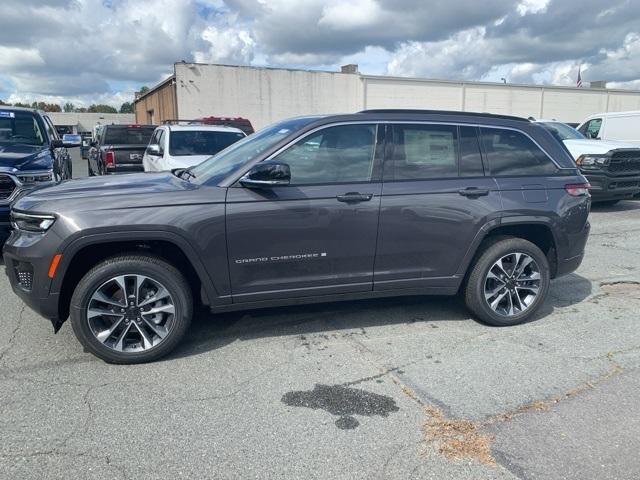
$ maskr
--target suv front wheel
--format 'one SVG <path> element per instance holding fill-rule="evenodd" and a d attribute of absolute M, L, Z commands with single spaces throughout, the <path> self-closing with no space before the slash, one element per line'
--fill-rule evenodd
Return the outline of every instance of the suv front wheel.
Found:
<path fill-rule="evenodd" d="M 481 320 L 491 325 L 498 326 L 516 325 L 528 321 L 545 301 L 550 281 L 550 271 L 548 261 L 544 253 L 534 244 L 522 238 L 500 238 L 487 245 L 473 267 L 466 283 L 465 300 L 468 308 Z"/>
<path fill-rule="evenodd" d="M 191 290 L 186 280 L 176 268 L 159 258 L 141 255 L 128 255 L 107 259 L 88 272 L 77 285 L 71 301 L 71 323 L 76 337 L 87 350 L 107 362 L 125 364 L 149 362 L 168 354 L 179 343 L 189 326 L 193 310 Z"/>

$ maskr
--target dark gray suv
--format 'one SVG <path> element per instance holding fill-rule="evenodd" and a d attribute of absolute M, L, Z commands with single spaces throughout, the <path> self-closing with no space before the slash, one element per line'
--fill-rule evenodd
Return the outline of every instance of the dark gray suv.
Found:
<path fill-rule="evenodd" d="M 172 172 L 74 180 L 34 192 L 18 201 L 12 211 L 14 230 L 4 248 L 5 267 L 14 290 L 29 306 L 52 321 L 56 331 L 69 315 L 75 334 L 86 349 L 110 363 L 135 363 L 157 359 L 173 349 L 187 330 L 195 304 L 203 304 L 215 312 L 272 306 L 415 294 L 463 294 L 470 311 L 490 325 L 513 325 L 529 320 L 544 301 L 552 278 L 573 271 L 580 265 L 588 235 L 590 200 L 586 181 L 563 146 L 544 127 L 517 117 L 436 111 L 372 110 L 354 114 L 294 118 L 272 125 L 240 141 L 196 167 Z"/>

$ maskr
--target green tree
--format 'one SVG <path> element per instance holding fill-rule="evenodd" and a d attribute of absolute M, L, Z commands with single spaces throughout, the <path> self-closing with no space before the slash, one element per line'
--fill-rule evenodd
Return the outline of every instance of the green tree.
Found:
<path fill-rule="evenodd" d="M 63 111 L 66 112 L 75 112 L 76 110 L 76 109 L 74 104 L 70 102 L 66 102 L 63 107 Z"/>
<path fill-rule="evenodd" d="M 148 86 L 145 85 L 140 88 L 139 93 L 141 95 L 146 93 L 150 90 Z"/>
<path fill-rule="evenodd" d="M 16 107 L 31 108 L 31 105 L 26 103 L 18 102 L 17 102 L 12 105 Z"/>
<path fill-rule="evenodd" d="M 124 102 L 121 106 L 119 110 L 119 113 L 134 113 L 134 108 L 132 103 L 130 102 Z"/>
<path fill-rule="evenodd" d="M 31 105 L 31 109 L 32 108 L 40 110 L 43 110 L 47 112 L 60 112 L 62 111 L 61 107 L 57 104 L 50 103 L 46 103 L 42 101 L 38 102 L 34 101 Z"/>
<path fill-rule="evenodd" d="M 11 105 L 7 103 L 0 99 L 0 105 Z"/>
<path fill-rule="evenodd" d="M 103 104 L 94 104 L 90 105 L 87 111 L 93 113 L 117 113 L 117 109 L 109 105 Z"/>

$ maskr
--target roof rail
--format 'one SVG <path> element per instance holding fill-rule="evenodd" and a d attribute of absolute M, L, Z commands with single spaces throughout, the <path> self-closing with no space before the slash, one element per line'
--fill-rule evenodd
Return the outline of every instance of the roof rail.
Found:
<path fill-rule="evenodd" d="M 452 111 L 442 110 L 411 109 L 366 109 L 357 113 L 387 113 L 391 114 L 395 113 L 402 114 L 424 114 L 469 116 L 502 119 L 525 122 L 529 123 L 531 121 L 526 118 L 508 115 L 497 114 L 476 112 Z"/>
<path fill-rule="evenodd" d="M 191 120 L 185 119 L 167 119 L 162 121 L 162 125 L 178 125 L 182 124 L 189 125 L 195 125 L 202 124 L 204 123 L 200 120 L 196 119 Z"/>

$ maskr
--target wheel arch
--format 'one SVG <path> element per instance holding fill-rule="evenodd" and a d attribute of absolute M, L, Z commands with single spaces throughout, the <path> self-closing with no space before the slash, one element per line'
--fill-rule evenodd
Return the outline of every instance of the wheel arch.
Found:
<path fill-rule="evenodd" d="M 484 225 L 479 231 L 466 254 L 462 264 L 457 274 L 462 278 L 466 278 L 477 256 L 483 251 L 483 247 L 487 241 L 500 236 L 506 236 L 520 238 L 527 240 L 538 246 L 546 256 L 549 262 L 551 279 L 557 275 L 558 258 L 557 247 L 558 243 L 552 227 L 552 219 L 545 217 L 508 217 L 494 220 Z"/>
<path fill-rule="evenodd" d="M 184 274 L 192 290 L 194 302 L 211 305 L 219 295 L 204 265 L 189 243 L 178 235 L 170 232 L 145 231 L 143 232 L 122 232 L 84 236 L 74 241 L 63 250 L 61 261 L 51 286 L 51 293 L 59 293 L 59 316 L 61 320 L 68 318 L 70 302 L 75 287 L 82 277 L 99 262 L 116 255 L 142 253 L 161 258 L 173 265 Z"/>

